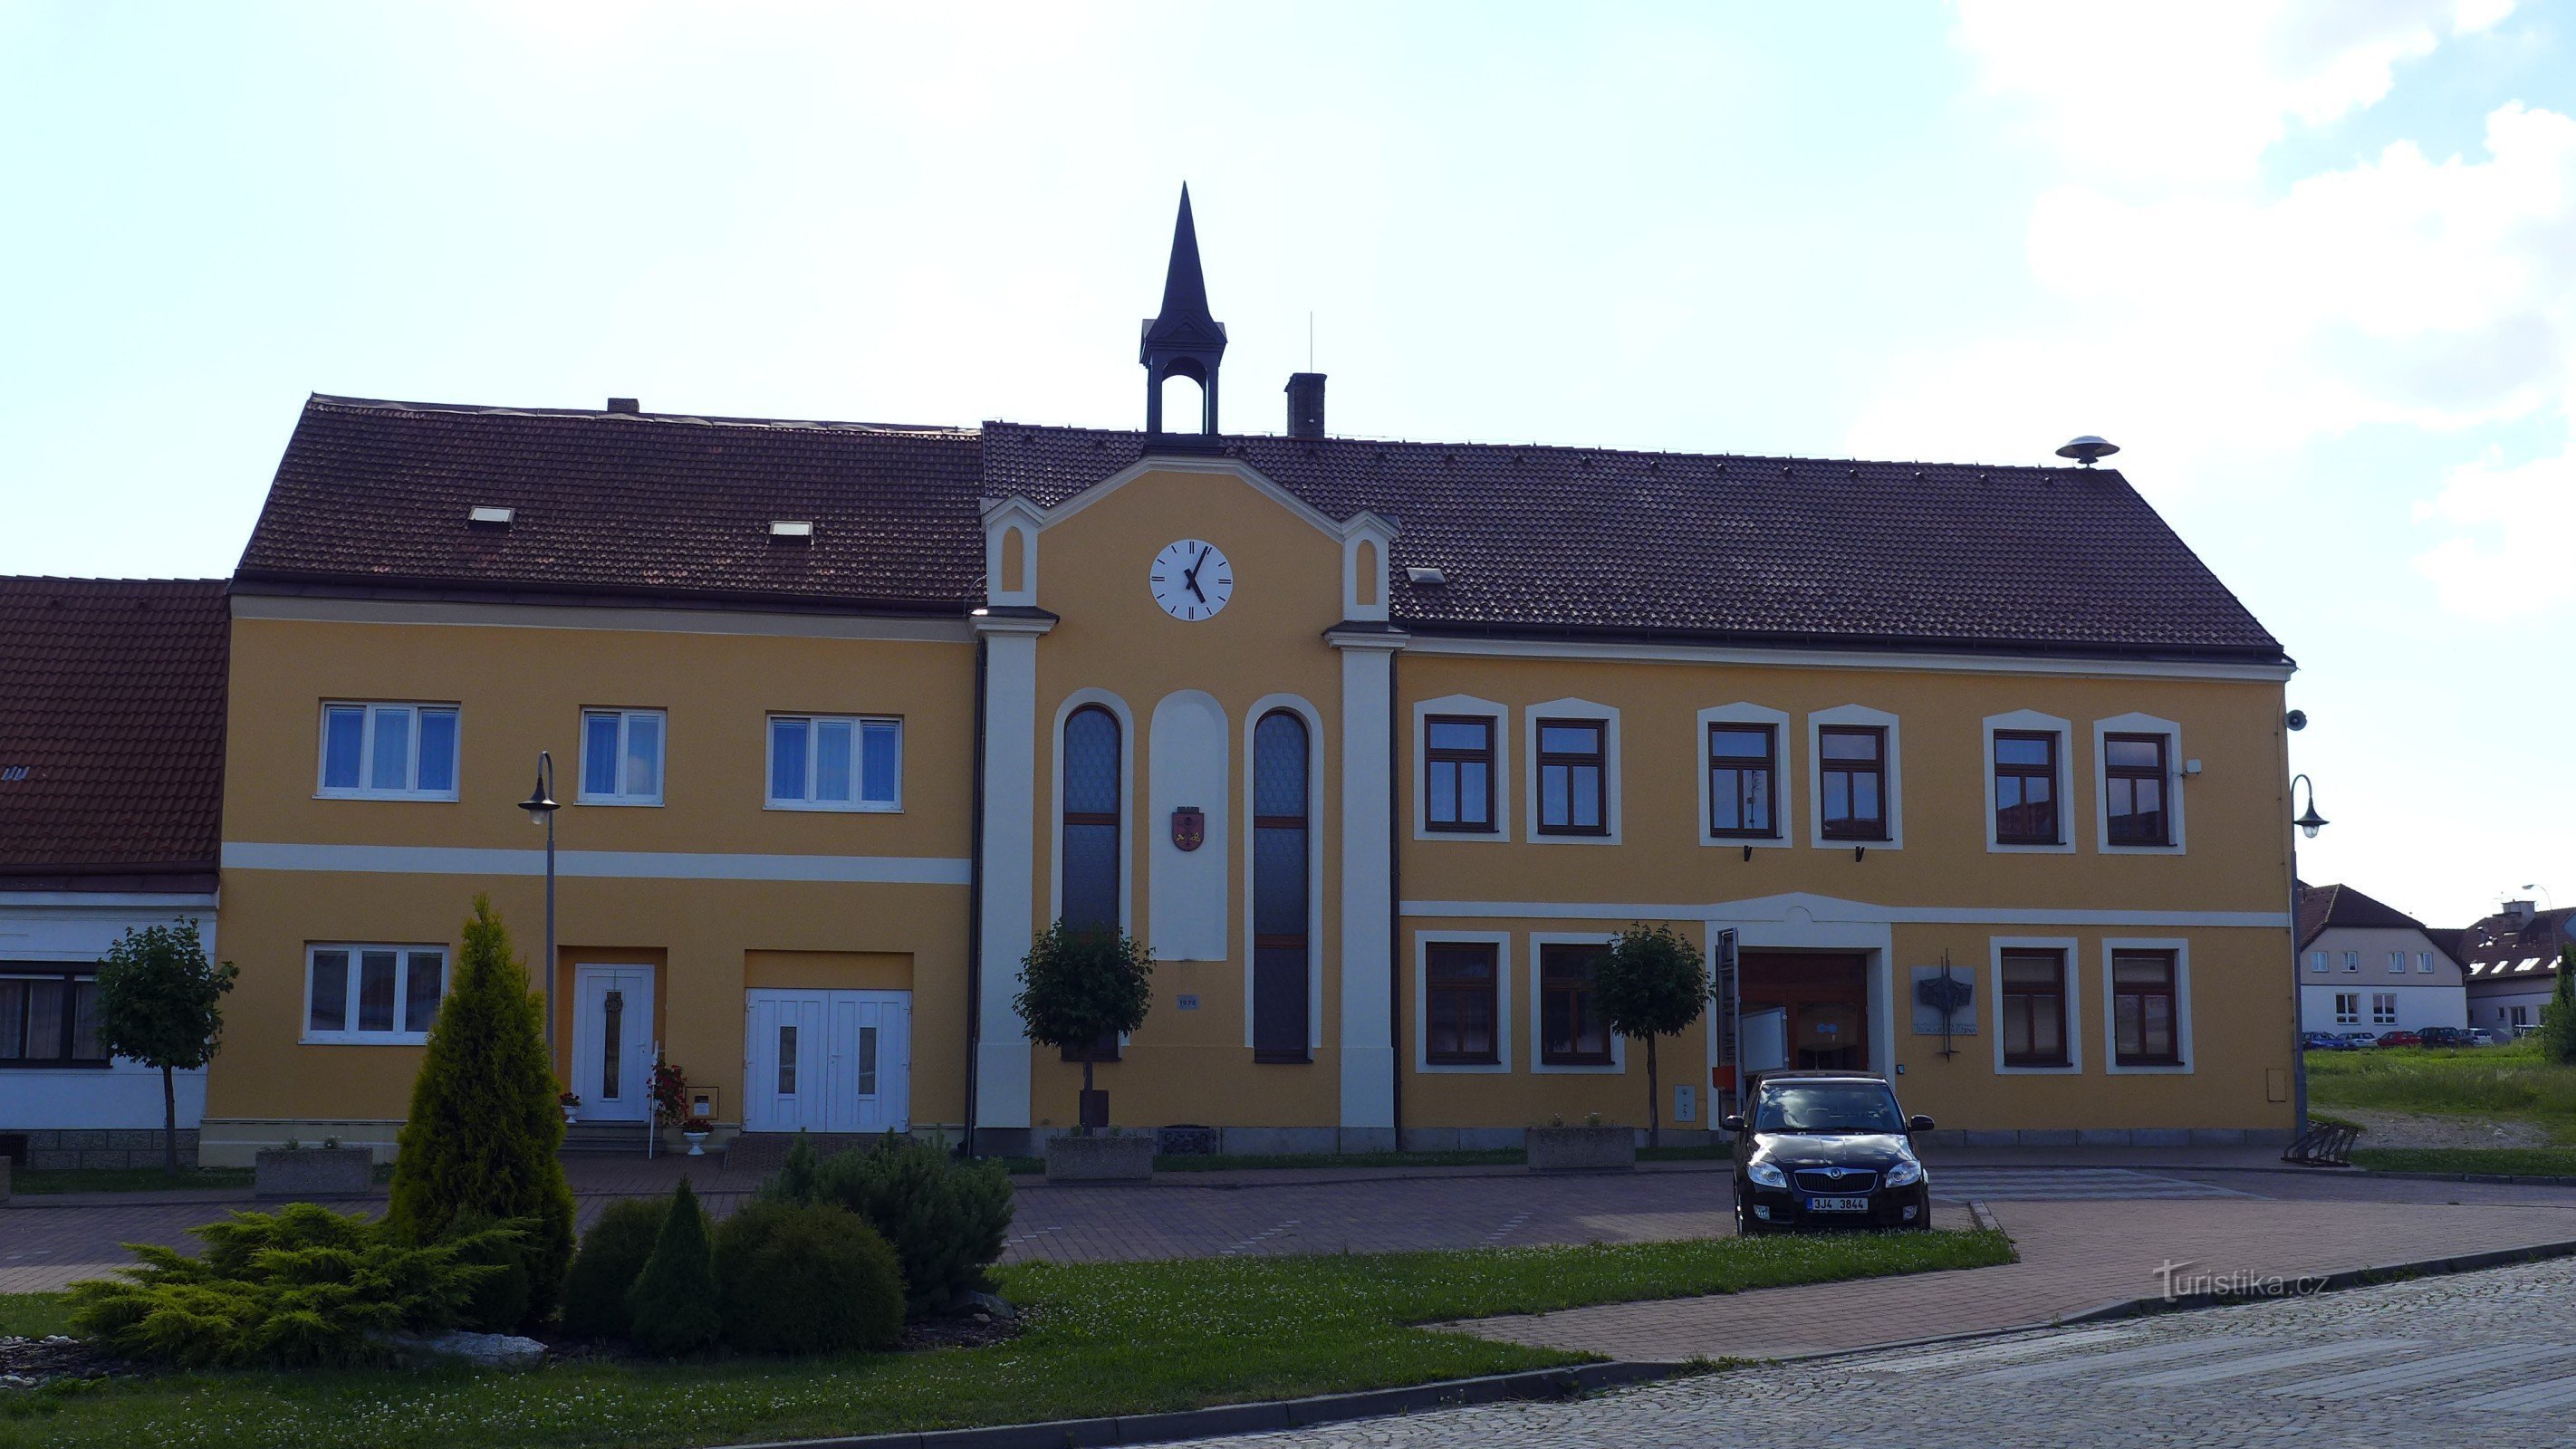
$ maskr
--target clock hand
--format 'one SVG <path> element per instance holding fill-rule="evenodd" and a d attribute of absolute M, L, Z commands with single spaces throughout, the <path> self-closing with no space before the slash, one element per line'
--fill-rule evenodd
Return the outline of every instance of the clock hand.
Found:
<path fill-rule="evenodd" d="M 1199 598 L 1202 603 L 1206 602 L 1206 598 L 1197 581 L 1197 574 L 1204 565 L 1209 551 L 1203 548 L 1197 560 L 1184 574 L 1184 582 L 1191 592 Z"/>

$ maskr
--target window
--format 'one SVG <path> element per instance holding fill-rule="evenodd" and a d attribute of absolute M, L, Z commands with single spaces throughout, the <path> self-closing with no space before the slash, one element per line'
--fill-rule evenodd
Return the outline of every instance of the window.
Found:
<path fill-rule="evenodd" d="M 2065 953 L 2051 950 L 2006 950 L 2000 961 L 2003 1064 L 2016 1067 L 2063 1067 L 2069 1064 L 2066 1035 Z"/>
<path fill-rule="evenodd" d="M 1275 710 L 1259 720 L 1254 732 L 1253 947 L 1253 1041 L 1257 1061 L 1301 1062 L 1310 1061 L 1309 991 L 1310 987 L 1310 736 L 1305 720 L 1289 710 Z"/>
<path fill-rule="evenodd" d="M 900 810 L 901 720 L 881 717 L 773 716 L 770 720 L 768 805 L 773 808 L 866 811 Z"/>
<path fill-rule="evenodd" d="M 2388 955 L 2388 969 L 2393 974 L 2403 974 L 2407 968 L 2407 954 L 2403 951 L 2390 951 Z"/>
<path fill-rule="evenodd" d="M 2359 993 L 2337 993 L 2334 998 L 2335 1018 L 2338 1025 L 2358 1025 L 2360 1020 Z"/>
<path fill-rule="evenodd" d="M 2057 797 L 2059 737 L 2050 732 L 1998 731 L 1993 735 L 1993 758 L 1996 842 L 2001 844 L 2054 845 L 2061 843 L 2059 804 Z"/>
<path fill-rule="evenodd" d="M 453 800 L 457 798 L 459 711 L 453 706 L 335 703 L 324 705 L 319 793 L 325 797 Z"/>
<path fill-rule="evenodd" d="M 2345 951 L 2343 955 L 2343 969 L 2348 973 L 2357 973 L 2360 968 L 2360 953 L 2356 951 Z"/>
<path fill-rule="evenodd" d="M 1613 1060 L 1610 1034 L 1594 999 L 1595 973 L 1608 948 L 1598 944 L 1544 943 L 1539 946 L 1541 1034 L 1539 1060 L 1542 1065 L 1575 1066 L 1609 1066 Z"/>
<path fill-rule="evenodd" d="M 1426 827 L 1432 831 L 1490 833 L 1496 830 L 1495 791 L 1496 756 L 1494 719 L 1480 716 L 1430 716 L 1425 718 Z"/>
<path fill-rule="evenodd" d="M 2121 1065 L 2180 1065 L 2176 956 L 2170 951 L 2115 951 L 2112 957 L 2112 975 L 2115 1060 Z"/>
<path fill-rule="evenodd" d="M 74 968 L 46 963 L 0 963 L 0 1067 L 105 1067 L 110 1063 L 97 1039 L 98 989 L 93 967 Z"/>
<path fill-rule="evenodd" d="M 2417 971 L 2421 974 L 2432 974 L 2435 970 L 2433 953 L 2429 952 L 2419 953 Z"/>
<path fill-rule="evenodd" d="M 1425 1057 L 1430 1065 L 1499 1065 L 1498 1025 L 1499 992 L 1497 947 L 1488 943 L 1440 943 L 1427 946 L 1426 959 Z"/>
<path fill-rule="evenodd" d="M 583 748 L 580 802 L 596 804 L 661 805 L 665 715 L 659 710 L 586 710 L 583 715 Z"/>
<path fill-rule="evenodd" d="M 426 1040 L 447 986 L 445 949 L 380 945 L 315 946 L 309 950 L 306 1042 L 418 1043 Z"/>
<path fill-rule="evenodd" d="M 1709 826 L 1711 837 L 1777 838 L 1777 728 L 1766 724 L 1711 723 L 1708 730 Z"/>
<path fill-rule="evenodd" d="M 794 1096 L 797 1091 L 798 1057 L 798 1027 L 793 1024 L 781 1024 L 778 1029 L 777 1070 L 776 1094 L 782 1096 Z"/>
<path fill-rule="evenodd" d="M 1113 933 L 1123 929 L 1121 844 L 1123 800 L 1122 728 L 1118 717 L 1097 704 L 1080 707 L 1065 719 L 1062 743 L 1062 807 L 1058 878 L 1060 918 L 1069 930 Z M 1121 1056 L 1114 1032 L 1092 1046 L 1095 1061 L 1116 1061 Z M 1060 1049 L 1064 1060 L 1081 1060 L 1082 1050 L 1070 1046 Z"/>
<path fill-rule="evenodd" d="M 1881 841 L 1888 839 L 1885 790 L 1887 730 L 1876 726 L 1821 726 L 1818 733 L 1822 834 L 1832 840 Z"/>
<path fill-rule="evenodd" d="M 2173 844 L 2168 807 L 2168 737 L 2158 734 L 2111 734 L 2103 736 L 2107 835 L 2112 846 L 2161 847 Z"/>
<path fill-rule="evenodd" d="M 2374 1025 L 2393 1026 L 2398 1023 L 2398 998 L 2395 992 L 2380 992 L 2373 994 L 2372 1020 Z"/>
<path fill-rule="evenodd" d="M 2517 1005 L 2510 1008 L 2510 1024 L 2517 1028 L 2529 1025 L 2528 1006 Z M 2500 1013 L 2504 1010 L 2500 1007 Z"/>
<path fill-rule="evenodd" d="M 2330 953 L 2326 951 L 2316 951 L 2311 953 L 2310 961 L 2312 972 L 2323 973 L 2330 970 Z"/>
<path fill-rule="evenodd" d="M 1539 719 L 1536 723 L 1539 806 L 1538 833 L 1549 835 L 1607 835 L 1607 778 L 1606 723 L 1596 720 Z"/>

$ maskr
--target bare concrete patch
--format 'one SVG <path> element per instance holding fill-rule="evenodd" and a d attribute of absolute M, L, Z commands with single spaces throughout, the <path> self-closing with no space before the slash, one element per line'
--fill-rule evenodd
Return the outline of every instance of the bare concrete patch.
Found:
<path fill-rule="evenodd" d="M 2356 1146 L 2364 1148 L 2530 1148 L 2554 1146 L 2554 1138 L 2547 1127 L 2527 1121 L 2346 1107 L 2324 1109 L 2328 1115 L 2352 1122 L 2363 1129 Z"/>

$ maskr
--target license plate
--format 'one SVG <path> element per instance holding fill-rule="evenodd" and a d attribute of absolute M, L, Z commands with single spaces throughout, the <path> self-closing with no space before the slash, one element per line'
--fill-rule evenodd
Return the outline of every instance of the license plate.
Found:
<path fill-rule="evenodd" d="M 1806 1199 L 1807 1209 L 1812 1212 L 1864 1212 L 1868 1210 L 1870 1200 L 1865 1196 L 1817 1196 Z"/>

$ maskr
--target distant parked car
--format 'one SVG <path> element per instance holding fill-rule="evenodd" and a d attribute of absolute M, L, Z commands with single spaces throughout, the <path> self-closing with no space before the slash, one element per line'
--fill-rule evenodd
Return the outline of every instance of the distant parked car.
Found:
<path fill-rule="evenodd" d="M 2420 1030 L 2421 1045 L 2428 1047 L 2463 1047 L 2473 1044 L 2471 1029 L 2463 1027 L 2431 1026 Z"/>
<path fill-rule="evenodd" d="M 2310 1031 L 2303 1034 L 2301 1044 L 2303 1050 L 2314 1050 L 2337 1051 L 2349 1049 L 2349 1044 L 2338 1034 L 2320 1031 Z"/>
<path fill-rule="evenodd" d="M 2379 1045 L 2379 1039 L 2375 1034 L 2367 1031 L 2355 1031 L 2342 1034 L 2350 1049 L 2365 1049 L 2374 1048 Z"/>
<path fill-rule="evenodd" d="M 2470 1044 L 2480 1046 L 2500 1045 L 2505 1039 L 2494 1031 L 2483 1027 L 2474 1027 L 2466 1030 Z"/>
<path fill-rule="evenodd" d="M 2375 1040 L 2378 1047 L 2396 1047 L 2421 1046 L 2426 1044 L 2423 1037 L 2413 1030 L 2397 1029 L 2382 1034 Z"/>

